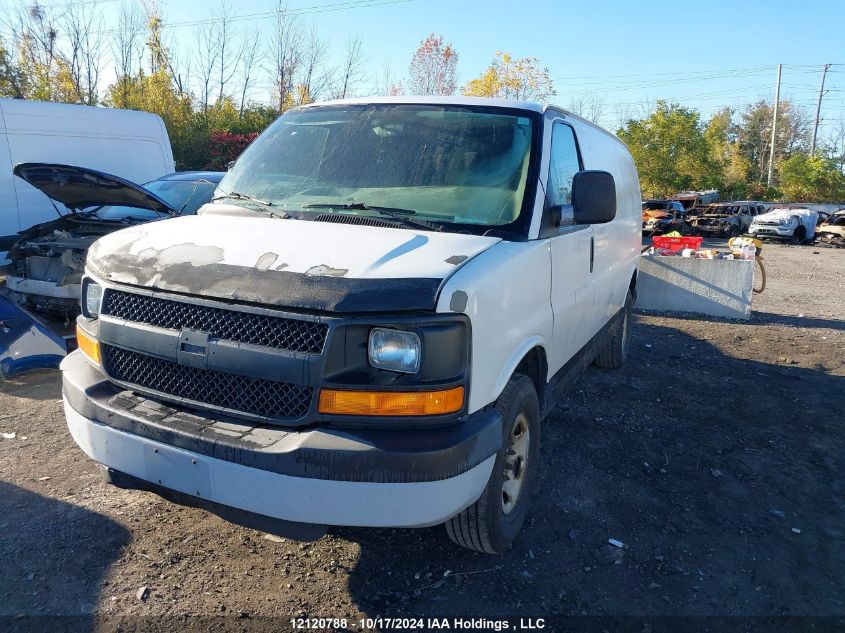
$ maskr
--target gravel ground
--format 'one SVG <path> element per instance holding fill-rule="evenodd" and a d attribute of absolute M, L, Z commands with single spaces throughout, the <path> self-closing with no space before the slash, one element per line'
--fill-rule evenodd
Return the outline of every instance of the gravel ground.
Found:
<path fill-rule="evenodd" d="M 361 617 L 455 615 L 494 618 L 577 616 L 638 616 L 636 631 L 651 631 L 668 616 L 828 616 L 815 630 L 845 627 L 845 437 L 842 412 L 845 407 L 845 250 L 765 246 L 768 288 L 754 299 L 753 319 L 740 323 L 646 315 L 637 316 L 630 363 L 618 372 L 591 369 L 544 423 L 540 484 L 526 528 L 512 550 L 496 558 L 453 547 L 441 527 L 418 530 L 336 529 L 312 545 L 282 540 L 226 523 L 211 514 L 170 504 L 151 494 L 117 490 L 102 484 L 93 464 L 75 447 L 64 425 L 58 372 L 39 372 L 0 383 L 0 431 L 17 435 L 0 441 L 0 613 L 0 630 L 44 630 L 73 625 L 79 630 L 287 629 L 288 618 L 299 616 L 348 618 L 352 630 Z M 736 620 L 744 631 L 786 621 Z M 727 630 L 705 619 L 683 629 Z M 625 543 L 624 550 L 607 545 L 611 537 Z M 75 615 L 58 621 L 39 617 L 51 615 Z"/>

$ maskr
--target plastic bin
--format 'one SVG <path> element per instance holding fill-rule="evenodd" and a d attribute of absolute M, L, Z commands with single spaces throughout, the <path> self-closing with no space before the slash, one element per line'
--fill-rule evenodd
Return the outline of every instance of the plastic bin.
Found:
<path fill-rule="evenodd" d="M 681 237 L 655 236 L 652 239 L 652 245 L 656 248 L 660 248 L 675 252 L 688 248 L 698 250 L 703 242 L 703 237 L 697 237 L 687 236 Z"/>

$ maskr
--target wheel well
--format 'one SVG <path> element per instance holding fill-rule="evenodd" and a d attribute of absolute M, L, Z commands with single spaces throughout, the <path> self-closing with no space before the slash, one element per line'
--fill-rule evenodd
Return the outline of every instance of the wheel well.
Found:
<path fill-rule="evenodd" d="M 531 349 L 522 359 L 514 371 L 514 373 L 520 373 L 529 377 L 534 384 L 539 400 L 542 405 L 546 387 L 548 367 L 545 350 L 538 346 Z"/>
<path fill-rule="evenodd" d="M 631 292 L 635 304 L 636 300 L 636 293 L 637 273 L 636 269 L 632 275 L 631 280 L 629 284 L 629 288 Z"/>

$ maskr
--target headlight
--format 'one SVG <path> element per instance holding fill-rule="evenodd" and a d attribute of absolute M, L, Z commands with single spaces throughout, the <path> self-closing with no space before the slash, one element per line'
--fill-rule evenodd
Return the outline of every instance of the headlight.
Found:
<path fill-rule="evenodd" d="M 82 303 L 83 313 L 86 317 L 93 318 L 98 316 L 101 308 L 102 298 L 102 287 L 98 284 L 89 280 L 84 280 L 82 288 Z"/>
<path fill-rule="evenodd" d="M 419 371 L 421 360 L 421 345 L 419 336 L 413 332 L 382 328 L 373 328 L 370 333 L 368 351 L 370 364 L 374 367 L 387 370 L 413 374 Z"/>

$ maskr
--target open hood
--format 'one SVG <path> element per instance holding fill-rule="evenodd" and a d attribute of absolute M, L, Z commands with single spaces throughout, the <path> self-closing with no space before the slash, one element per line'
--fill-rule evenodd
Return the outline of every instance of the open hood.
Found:
<path fill-rule="evenodd" d="M 181 293 L 284 307 L 339 312 L 379 312 L 434 309 L 442 281 L 475 256 L 501 241 L 498 237 L 364 226 L 290 219 L 274 219 L 258 216 L 227 216 L 206 214 L 186 216 L 124 229 L 100 238 L 88 251 L 87 270 L 105 281 Z"/>
<path fill-rule="evenodd" d="M 39 163 L 21 163 L 14 167 L 13 173 L 55 201 L 59 202 L 74 211 L 95 207 L 110 205 L 147 209 L 172 215 L 177 214 L 175 210 L 163 200 L 141 186 L 116 176 L 87 168 L 59 164 Z"/>

